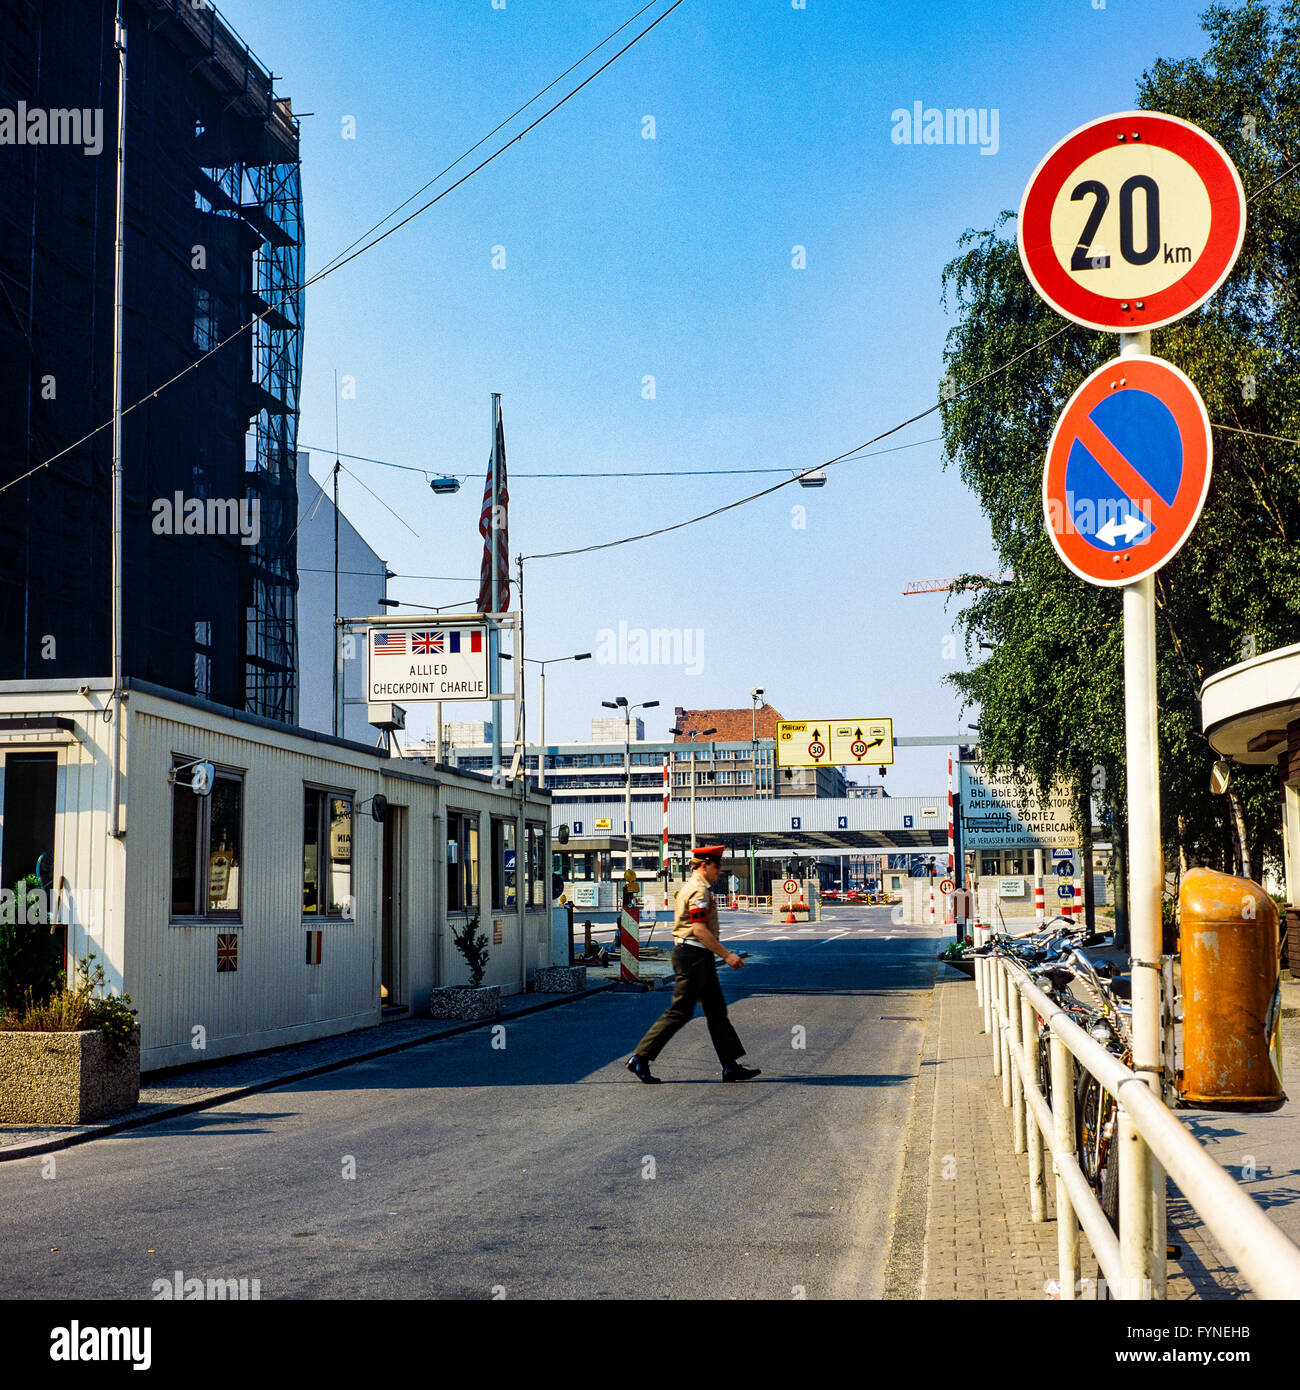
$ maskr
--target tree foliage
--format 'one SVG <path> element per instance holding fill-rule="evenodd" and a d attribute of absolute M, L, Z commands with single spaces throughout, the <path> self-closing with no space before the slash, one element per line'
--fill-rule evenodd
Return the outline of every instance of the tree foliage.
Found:
<path fill-rule="evenodd" d="M 1273 13 L 1262 0 L 1248 0 L 1236 9 L 1214 6 L 1201 17 L 1208 45 L 1202 58 L 1155 62 L 1137 84 L 1137 105 L 1185 118 L 1215 136 L 1236 163 L 1249 199 L 1244 250 L 1229 280 L 1201 311 L 1153 334 L 1152 351 L 1184 370 L 1204 397 L 1214 429 L 1214 470 L 1204 514 L 1185 547 L 1156 577 L 1163 839 L 1170 859 L 1235 866 L 1231 806 L 1207 788 L 1213 752 L 1200 732 L 1199 688 L 1206 678 L 1234 662 L 1300 639 L 1300 445 L 1300 299 L 1300 0 L 1289 0 Z M 1009 211 L 992 230 L 966 232 L 943 276 L 944 299 L 958 319 L 947 338 L 942 414 L 946 456 L 980 498 L 1010 585 L 984 587 L 960 617 L 969 657 L 991 643 L 991 654 L 949 680 L 980 713 L 981 745 L 990 764 L 1024 769 L 1044 789 L 1058 772 L 1068 775 L 1082 799 L 1090 785 L 1120 834 L 1125 820 L 1121 594 L 1080 582 L 1058 559 L 1045 530 L 1041 498 L 1042 467 L 1052 427 L 1083 377 L 1117 353 L 1117 338 L 1065 323 L 1039 299 L 1022 272 Z M 1277 770 L 1234 768 L 1233 787 L 1244 815 L 1254 871 L 1280 851 Z"/>

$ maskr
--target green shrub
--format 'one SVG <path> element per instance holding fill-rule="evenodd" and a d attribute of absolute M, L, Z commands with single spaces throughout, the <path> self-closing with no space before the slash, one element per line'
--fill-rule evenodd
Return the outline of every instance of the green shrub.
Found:
<path fill-rule="evenodd" d="M 15 885 L 12 893 L 0 894 L 0 1008 L 13 1008 L 30 999 L 43 1004 L 60 988 L 62 973 L 58 939 L 51 930 L 44 892 L 39 877 L 33 873 Z"/>
<path fill-rule="evenodd" d="M 111 1055 L 119 1057 L 125 1054 L 133 1038 L 136 1026 L 136 1014 L 129 995 L 115 996 L 95 993 L 106 987 L 106 974 L 93 951 L 77 962 L 75 984 L 57 990 L 43 1001 L 29 993 L 17 1006 L 10 1007 L 0 1018 L 0 1030 L 46 1032 L 83 1031 L 98 1028 L 106 1034 Z"/>
<path fill-rule="evenodd" d="M 488 939 L 485 935 L 476 933 L 481 919 L 477 911 L 465 924 L 459 932 L 453 928 L 452 934 L 454 942 L 464 957 L 470 969 L 471 979 L 470 983 L 474 987 L 480 987 L 489 960 Z"/>

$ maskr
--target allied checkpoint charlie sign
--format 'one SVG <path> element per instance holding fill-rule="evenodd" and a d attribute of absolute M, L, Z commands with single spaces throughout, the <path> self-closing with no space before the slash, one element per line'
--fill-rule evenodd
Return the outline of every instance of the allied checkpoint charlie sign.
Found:
<path fill-rule="evenodd" d="M 483 701 L 489 697 L 487 628 L 483 625 L 447 624 L 425 621 L 399 626 L 371 627 L 367 632 L 367 701 L 372 704 L 454 701 Z"/>

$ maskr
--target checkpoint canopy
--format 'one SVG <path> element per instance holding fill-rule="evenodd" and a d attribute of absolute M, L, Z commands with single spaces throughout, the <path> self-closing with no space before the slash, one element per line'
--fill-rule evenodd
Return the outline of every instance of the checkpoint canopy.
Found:
<path fill-rule="evenodd" d="M 1163 566 L 1183 545 L 1199 518 L 1209 488 L 1212 454 L 1211 427 L 1204 404 L 1194 385 L 1179 369 L 1156 357 L 1127 357 L 1111 361 L 1088 377 L 1070 398 L 1052 434 L 1043 475 L 1043 503 L 1048 532 L 1061 559 L 1078 576 L 1098 586 L 1130 585 Z"/>

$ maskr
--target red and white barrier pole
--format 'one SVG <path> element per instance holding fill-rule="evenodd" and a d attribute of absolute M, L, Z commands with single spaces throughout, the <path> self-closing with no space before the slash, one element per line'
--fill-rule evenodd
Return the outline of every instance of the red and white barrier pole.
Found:
<path fill-rule="evenodd" d="M 620 923 L 619 940 L 620 980 L 624 982 L 636 982 L 639 978 L 639 910 L 636 906 L 634 893 L 625 885 Z"/>
<path fill-rule="evenodd" d="M 1034 893 L 1036 923 L 1041 927 L 1045 921 L 1045 889 L 1042 877 L 1036 877 Z"/>
<path fill-rule="evenodd" d="M 670 778 L 670 756 L 664 754 L 662 774 L 663 780 L 662 793 L 663 801 L 660 872 L 663 883 L 665 909 L 669 908 L 668 895 L 668 879 L 669 849 L 668 842 L 669 820 Z"/>

